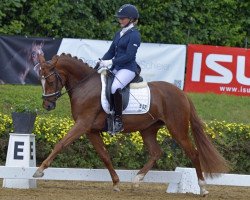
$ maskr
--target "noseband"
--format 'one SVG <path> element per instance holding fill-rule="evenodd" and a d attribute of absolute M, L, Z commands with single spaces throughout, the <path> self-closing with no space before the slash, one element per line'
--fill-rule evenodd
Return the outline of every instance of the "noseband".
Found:
<path fill-rule="evenodd" d="M 54 93 L 46 94 L 45 93 L 45 87 L 44 90 L 44 94 L 43 92 L 42 97 L 44 100 L 51 101 L 47 98 L 54 97 L 55 97 L 55 102 L 61 95 L 61 90 L 59 90 L 59 82 L 63 88 L 63 86 L 62 79 L 60 75 L 55 68 L 54 68 L 53 72 L 52 72 L 46 76 L 42 76 L 41 78 L 41 82 L 43 79 L 45 83 L 46 81 L 46 79 L 53 75 L 56 77 L 56 84 L 54 92 L 55 91 Z"/>

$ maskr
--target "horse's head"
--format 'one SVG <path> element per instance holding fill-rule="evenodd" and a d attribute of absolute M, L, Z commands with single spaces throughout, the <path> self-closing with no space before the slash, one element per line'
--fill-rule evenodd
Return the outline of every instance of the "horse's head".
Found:
<path fill-rule="evenodd" d="M 31 52 L 31 59 L 34 65 L 34 69 L 38 74 L 39 69 L 38 68 L 40 63 L 45 62 L 44 54 L 42 49 L 44 45 L 44 43 L 42 42 L 38 44 L 39 43 L 34 42 L 32 43 Z"/>
<path fill-rule="evenodd" d="M 43 90 L 42 99 L 43 97 L 43 107 L 47 110 L 49 111 L 55 109 L 56 105 L 56 101 L 61 95 L 61 90 L 63 87 L 63 81 L 61 77 L 56 68 L 56 63 L 58 59 L 58 56 L 54 56 L 52 60 L 53 61 L 46 61 L 44 55 L 44 53 L 42 49 L 44 45 L 43 41 L 42 43 L 33 42 L 32 47 L 31 53 L 32 55 L 32 61 L 34 65 L 34 69 L 37 74 L 40 78 Z"/>
<path fill-rule="evenodd" d="M 64 85 L 64 81 L 56 68 L 56 64 L 58 59 L 58 56 L 54 56 L 52 60 L 53 61 L 45 61 L 41 63 L 40 64 L 39 71 L 39 75 L 41 80 L 43 91 L 42 97 L 43 99 L 43 107 L 47 110 L 49 111 L 55 109 L 56 105 L 56 101 L 61 95 L 61 91 Z"/>

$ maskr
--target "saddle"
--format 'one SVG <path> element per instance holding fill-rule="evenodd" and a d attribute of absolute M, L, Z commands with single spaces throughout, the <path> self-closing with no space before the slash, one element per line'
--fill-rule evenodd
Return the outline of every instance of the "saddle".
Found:
<path fill-rule="evenodd" d="M 148 112 L 150 103 L 150 91 L 148 86 L 146 82 L 143 82 L 143 78 L 141 77 L 140 77 L 139 73 L 136 73 L 136 75 L 134 79 L 122 90 L 123 106 L 123 114 L 143 114 L 147 112 Z M 114 111 L 113 113 L 114 107 L 113 109 L 114 102 L 111 102 L 113 98 L 111 98 L 111 86 L 115 78 L 115 76 L 112 72 L 108 70 L 101 74 L 102 89 L 101 96 L 101 103 L 104 110 L 107 114 L 107 117 L 105 125 L 102 131 L 106 131 L 112 135 L 115 134 L 114 129 Z"/>
<path fill-rule="evenodd" d="M 113 102 L 111 102 L 111 86 L 115 77 L 114 76 L 110 71 L 107 71 L 106 78 L 106 90 L 105 94 L 108 102 L 110 105 L 113 105 Z M 122 89 L 123 106 L 123 109 L 124 111 L 127 107 L 129 102 L 130 90 L 129 84 L 127 86 Z M 138 83 L 143 81 L 143 79 L 139 74 L 137 72 L 135 77 L 130 83 Z M 110 108 L 111 111 L 114 108 Z"/>

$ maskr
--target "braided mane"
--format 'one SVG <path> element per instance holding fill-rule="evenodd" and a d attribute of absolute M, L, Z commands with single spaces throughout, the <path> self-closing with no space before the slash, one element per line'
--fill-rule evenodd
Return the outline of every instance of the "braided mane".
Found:
<path fill-rule="evenodd" d="M 89 64 L 85 62 L 81 59 L 80 60 L 77 56 L 73 56 L 70 54 L 62 53 L 60 56 L 56 55 L 55 54 L 52 58 L 52 63 L 56 63 L 59 59 L 72 59 L 79 63 L 82 67 L 82 65 L 86 66 L 90 68 L 92 68 Z"/>

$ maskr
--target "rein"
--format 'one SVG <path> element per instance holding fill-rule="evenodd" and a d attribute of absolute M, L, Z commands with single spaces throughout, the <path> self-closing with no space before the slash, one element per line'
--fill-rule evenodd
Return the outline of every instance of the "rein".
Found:
<path fill-rule="evenodd" d="M 99 61 L 93 69 L 95 70 L 93 72 L 81 80 L 74 86 L 73 86 L 65 91 L 66 92 L 61 93 L 61 94 L 58 98 L 62 96 L 75 88 L 80 84 L 84 82 L 95 74 L 98 70 L 100 66 L 100 65 Z"/>
<path fill-rule="evenodd" d="M 62 96 L 70 91 L 74 89 L 79 85 L 87 80 L 94 75 L 97 71 L 95 69 L 92 73 L 85 77 L 81 80 L 75 85 L 65 91 L 66 92 L 61 93 L 59 97 L 58 98 Z"/>

